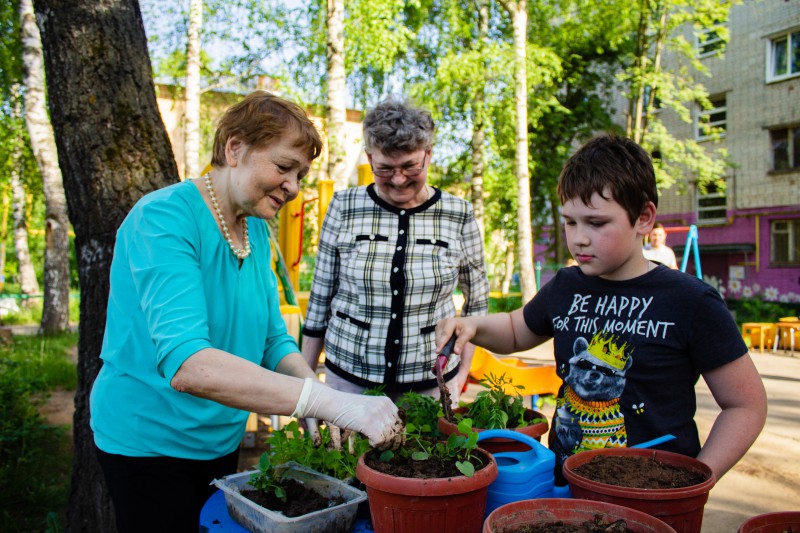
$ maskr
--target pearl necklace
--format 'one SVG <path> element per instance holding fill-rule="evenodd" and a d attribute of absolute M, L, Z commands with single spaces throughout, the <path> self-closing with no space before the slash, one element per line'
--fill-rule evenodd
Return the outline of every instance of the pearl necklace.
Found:
<path fill-rule="evenodd" d="M 204 181 L 209 194 L 210 199 L 216 215 L 220 223 L 224 237 L 234 255 L 240 260 L 242 260 L 249 256 L 251 251 L 250 247 L 247 221 L 246 217 L 242 219 L 243 237 L 243 248 L 237 248 L 233 242 L 227 225 L 218 202 L 212 186 L 210 174 L 204 174 Z"/>

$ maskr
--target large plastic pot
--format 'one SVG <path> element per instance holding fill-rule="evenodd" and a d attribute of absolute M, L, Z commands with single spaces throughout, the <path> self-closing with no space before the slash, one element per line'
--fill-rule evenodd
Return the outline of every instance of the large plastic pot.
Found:
<path fill-rule="evenodd" d="M 738 533 L 784 533 L 790 531 L 795 531 L 800 532 L 800 511 L 795 512 L 777 512 L 759 515 L 753 517 L 745 521 L 738 530 Z"/>
<path fill-rule="evenodd" d="M 490 453 L 526 451 L 530 449 L 528 445 L 506 438 L 494 438 L 482 441 L 481 447 Z M 549 426 L 545 416 L 539 412 L 528 409 L 527 410 L 533 413 L 533 418 L 540 418 L 544 420 L 536 424 L 518 428 L 507 428 L 508 430 L 520 433 L 539 441 L 542 435 L 547 432 Z M 457 423 L 450 422 L 443 417 L 438 418 L 437 425 L 439 432 L 446 436 L 458 433 Z M 460 407 L 454 410 L 454 413 L 465 415 L 468 411 L 468 407 Z M 479 428 L 473 427 L 472 431 L 478 433 L 489 430 L 485 428 Z"/>
<path fill-rule="evenodd" d="M 667 523 L 679 533 L 695 533 L 701 530 L 704 507 L 716 479 L 708 466 L 694 458 L 672 452 L 637 448 L 607 448 L 581 452 L 568 458 L 563 465 L 563 473 L 568 482 L 572 497 L 606 502 L 631 508 L 647 513 Z M 574 470 L 599 455 L 614 456 L 634 456 L 646 459 L 655 459 L 665 464 L 685 468 L 702 474 L 706 479 L 699 484 L 687 487 L 667 489 L 644 489 L 618 486 L 603 483 L 578 475 Z"/>
<path fill-rule="evenodd" d="M 488 464 L 470 477 L 462 476 L 426 479 L 394 477 L 377 471 L 366 465 L 364 454 L 359 459 L 355 476 L 366 485 L 374 533 L 420 533 L 430 531 L 438 533 L 479 533 L 484 519 L 484 513 L 489 485 L 496 479 L 498 472 L 496 460 L 488 453 L 479 449 L 475 452 L 481 454 Z"/>
<path fill-rule="evenodd" d="M 552 522 L 560 521 L 569 525 L 578 525 L 598 517 L 609 524 L 621 519 L 625 520 L 628 529 L 634 533 L 675 533 L 674 529 L 662 521 L 645 513 L 621 506 L 598 501 L 575 499 L 536 499 L 518 501 L 501 506 L 489 515 L 483 526 L 483 533 L 502 533 L 514 530 L 525 525 L 542 525 Z"/>

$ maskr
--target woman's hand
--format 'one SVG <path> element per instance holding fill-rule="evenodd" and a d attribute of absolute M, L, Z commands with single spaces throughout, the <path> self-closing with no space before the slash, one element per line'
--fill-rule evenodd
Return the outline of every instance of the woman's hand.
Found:
<path fill-rule="evenodd" d="M 308 379 L 305 382 L 293 416 L 320 419 L 338 427 L 357 431 L 367 437 L 372 446 L 380 449 L 397 448 L 402 444 L 404 425 L 398 414 L 397 406 L 387 397 L 378 397 L 353 394 L 337 391 L 319 382 Z"/>

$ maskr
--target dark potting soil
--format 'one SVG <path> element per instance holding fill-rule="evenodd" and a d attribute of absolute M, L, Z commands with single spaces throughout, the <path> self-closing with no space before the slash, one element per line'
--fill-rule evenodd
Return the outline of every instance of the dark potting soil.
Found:
<path fill-rule="evenodd" d="M 455 461 L 443 462 L 436 458 L 430 458 L 426 460 L 416 460 L 396 454 L 388 461 L 382 461 L 376 453 L 370 452 L 365 455 L 365 464 L 373 469 L 382 473 L 396 477 L 427 479 L 452 477 L 464 475 L 455 467 Z M 478 455 L 473 453 L 471 461 L 477 471 L 487 465 L 487 461 Z"/>
<path fill-rule="evenodd" d="M 625 520 L 618 520 L 612 523 L 605 522 L 600 516 L 596 516 L 593 521 L 586 521 L 580 524 L 566 524 L 561 521 L 557 521 L 545 523 L 525 525 L 512 528 L 504 528 L 501 533 L 633 533 L 628 529 Z"/>
<path fill-rule="evenodd" d="M 666 464 L 656 459 L 644 457 L 612 456 L 595 456 L 592 460 L 575 468 L 576 473 L 591 480 L 617 486 L 648 489 L 666 489 L 688 487 L 701 483 L 707 479 L 704 474 L 681 467 Z"/>
<path fill-rule="evenodd" d="M 240 494 L 261 506 L 270 510 L 281 513 L 288 517 L 295 517 L 344 503 L 345 499 L 340 497 L 329 498 L 324 496 L 293 479 L 284 479 L 279 482 L 286 492 L 286 501 L 282 501 L 273 494 L 257 490 L 243 490 Z"/>

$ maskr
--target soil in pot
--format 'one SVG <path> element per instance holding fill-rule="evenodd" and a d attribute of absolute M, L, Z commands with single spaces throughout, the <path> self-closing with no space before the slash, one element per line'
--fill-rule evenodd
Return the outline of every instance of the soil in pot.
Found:
<path fill-rule="evenodd" d="M 617 520 L 611 523 L 605 521 L 602 517 L 598 515 L 592 521 L 585 521 L 579 524 L 569 524 L 562 521 L 555 521 L 551 522 L 518 526 L 512 529 L 503 529 L 502 533 L 632 533 L 632 530 L 628 529 L 627 524 L 624 520 Z"/>
<path fill-rule="evenodd" d="M 414 459 L 396 454 L 388 461 L 381 460 L 378 453 L 370 452 L 365 455 L 365 465 L 379 472 L 396 477 L 424 479 L 446 478 L 464 475 L 458 469 L 454 462 L 443 462 L 437 458 L 433 457 L 423 460 Z M 473 455 L 471 461 L 477 471 L 487 463 L 481 462 L 479 457 Z"/>
<path fill-rule="evenodd" d="M 285 501 L 277 497 L 272 493 L 259 490 L 242 490 L 241 494 L 264 508 L 281 513 L 288 517 L 295 517 L 331 507 L 344 503 L 345 498 L 330 498 L 323 496 L 314 490 L 293 479 L 284 479 L 277 483 L 286 491 Z"/>
<path fill-rule="evenodd" d="M 603 483 L 625 487 L 649 489 L 666 489 L 686 487 L 700 484 L 707 478 L 701 473 L 677 466 L 665 464 L 657 459 L 633 456 L 610 456 L 598 455 L 588 462 L 575 468 L 576 473 L 586 478 Z"/>

